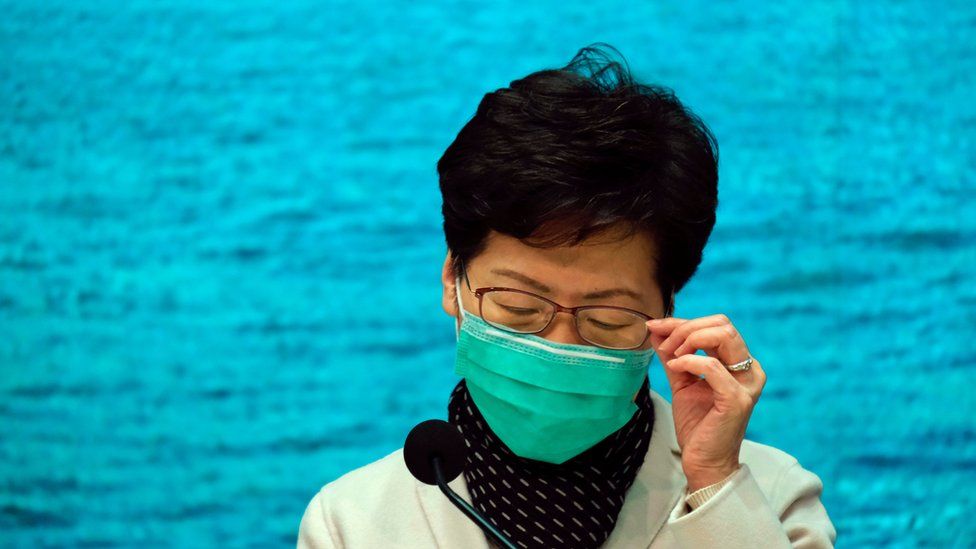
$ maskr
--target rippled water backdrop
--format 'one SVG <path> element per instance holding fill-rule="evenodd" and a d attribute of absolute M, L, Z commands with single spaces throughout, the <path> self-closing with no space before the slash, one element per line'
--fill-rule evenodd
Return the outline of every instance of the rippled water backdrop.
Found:
<path fill-rule="evenodd" d="M 714 129 L 721 147 L 719 220 L 697 277 L 678 297 L 677 316 L 730 315 L 768 371 L 769 381 L 750 423 L 748 437 L 782 448 L 824 478 L 824 501 L 845 547 L 960 547 L 976 545 L 976 417 L 974 331 L 976 324 L 976 208 L 973 203 L 976 113 L 976 4 L 969 2 L 682 2 L 560 1 L 529 2 L 165 2 L 3 2 L 0 20 L 0 545 L 292 546 L 304 506 L 323 483 L 398 448 L 410 427 L 422 419 L 445 416 L 453 365 L 454 325 L 441 308 L 439 273 L 445 255 L 435 163 L 485 93 L 540 68 L 561 66 L 583 45 L 604 40 L 622 51 L 638 78 L 670 87 Z M 656 360 L 652 387 L 670 396 Z"/>

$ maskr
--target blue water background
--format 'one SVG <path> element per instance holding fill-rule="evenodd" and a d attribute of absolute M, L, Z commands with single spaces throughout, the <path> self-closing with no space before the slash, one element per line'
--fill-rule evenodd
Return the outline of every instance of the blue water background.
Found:
<path fill-rule="evenodd" d="M 976 115 L 976 4 L 969 2 L 636 2 L 534 2 L 331 2 L 3 3 L 0 33 L 0 545 L 291 546 L 305 505 L 321 485 L 400 446 L 409 428 L 421 419 L 443 416 L 453 376 L 454 324 L 441 308 L 439 274 L 445 254 L 435 162 L 486 93 L 536 69 L 561 66 L 582 46 L 601 39 L 618 47 L 640 79 L 669 86 L 712 127 L 721 146 L 719 219 L 696 279 L 678 296 L 677 316 L 729 315 L 770 375 L 749 426 L 748 437 L 784 449 L 824 479 L 824 500 L 844 547 L 959 547 L 976 544 L 976 343 L 976 206 L 973 201 Z M 653 389 L 671 397 L 658 362 L 654 361 Z"/>

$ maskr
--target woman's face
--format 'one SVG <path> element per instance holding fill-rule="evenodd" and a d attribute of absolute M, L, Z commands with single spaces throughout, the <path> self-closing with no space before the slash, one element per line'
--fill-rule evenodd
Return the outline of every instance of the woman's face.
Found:
<path fill-rule="evenodd" d="M 591 238 L 578 245 L 544 249 L 527 245 L 515 238 L 492 231 L 487 238 L 485 251 L 465 264 L 472 289 L 489 286 L 502 286 L 526 290 L 548 298 L 567 307 L 582 305 L 614 305 L 635 309 L 656 318 L 664 316 L 666 306 L 650 266 L 654 265 L 655 247 L 649 235 L 640 232 L 627 239 L 612 242 L 617 235 L 613 233 Z M 590 345 L 576 334 L 572 315 L 558 313 L 548 327 L 536 335 L 555 342 Z M 459 322 L 456 305 L 455 278 L 449 253 L 445 261 L 442 274 L 444 310 Z M 478 314 L 478 299 L 468 288 L 462 273 L 460 282 L 463 305 L 467 313 Z M 640 349 L 651 348 L 649 338 Z M 598 292 L 605 295 L 586 296 Z"/>

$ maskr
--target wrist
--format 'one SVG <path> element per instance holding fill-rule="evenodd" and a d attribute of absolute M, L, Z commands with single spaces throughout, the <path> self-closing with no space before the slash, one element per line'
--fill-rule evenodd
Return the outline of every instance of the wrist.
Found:
<path fill-rule="evenodd" d="M 703 488 L 717 483 L 726 479 L 736 472 L 740 467 L 739 463 L 719 467 L 715 467 L 692 469 L 685 470 L 685 474 L 687 481 L 687 489 L 689 493 L 694 492 Z"/>

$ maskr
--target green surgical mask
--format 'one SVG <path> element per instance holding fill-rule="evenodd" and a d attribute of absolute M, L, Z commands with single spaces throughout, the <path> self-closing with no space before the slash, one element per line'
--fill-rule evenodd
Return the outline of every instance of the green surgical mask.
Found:
<path fill-rule="evenodd" d="M 654 350 L 612 350 L 594 346 L 557 343 L 533 334 L 521 334 L 504 331 L 490 325 L 477 315 L 466 312 L 461 304 L 459 276 L 456 284 L 461 323 L 457 329 L 456 374 L 464 378 L 471 397 L 492 430 L 515 454 L 525 458 L 558 464 L 580 454 L 623 426 L 638 409 L 632 398 L 645 380 Z"/>

